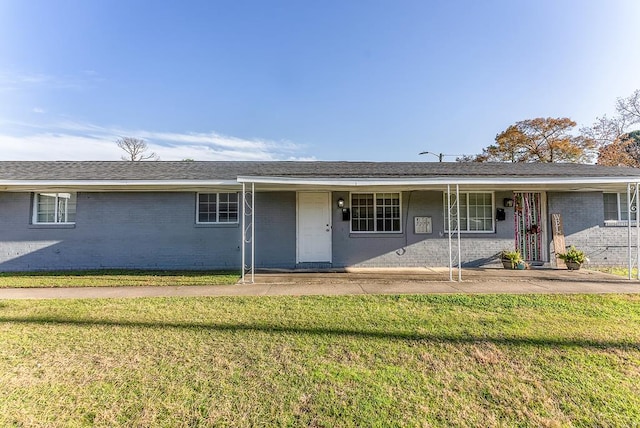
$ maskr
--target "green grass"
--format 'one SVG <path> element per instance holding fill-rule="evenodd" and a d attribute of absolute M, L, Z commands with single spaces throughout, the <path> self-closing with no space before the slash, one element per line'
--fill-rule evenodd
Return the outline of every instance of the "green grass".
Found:
<path fill-rule="evenodd" d="M 0 288 L 58 287 L 108 287 L 131 286 L 187 286 L 233 284 L 237 282 L 240 276 L 239 272 L 223 271 L 147 271 L 125 270 L 97 270 L 93 271 L 29 272 L 10 272 L 0 273 Z"/>
<path fill-rule="evenodd" d="M 187 298 L 87 300 L 0 301 L 0 426 L 100 426 L 188 427 L 201 426 L 444 426 L 632 426 L 640 421 L 640 295 L 538 296 L 487 295 L 427 295 L 423 296 L 394 296 Z"/>
<path fill-rule="evenodd" d="M 593 269 L 596 270 L 600 272 L 603 272 L 612 274 L 625 277 L 628 277 L 629 271 L 628 267 L 602 267 L 601 268 L 597 268 Z M 632 271 L 632 278 L 637 278 L 638 273 L 637 268 L 633 268 Z"/>

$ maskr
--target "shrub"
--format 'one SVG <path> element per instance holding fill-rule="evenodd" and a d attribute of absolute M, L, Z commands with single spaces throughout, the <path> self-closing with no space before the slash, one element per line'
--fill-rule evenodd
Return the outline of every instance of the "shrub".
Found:
<path fill-rule="evenodd" d="M 582 264 L 588 260 L 584 252 L 575 248 L 576 247 L 572 245 L 565 253 L 561 253 L 557 254 L 557 257 L 567 262 L 567 261 Z"/>

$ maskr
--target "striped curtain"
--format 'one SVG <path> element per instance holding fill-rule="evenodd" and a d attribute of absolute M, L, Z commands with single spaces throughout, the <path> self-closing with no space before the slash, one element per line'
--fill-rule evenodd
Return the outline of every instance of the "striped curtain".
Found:
<path fill-rule="evenodd" d="M 544 223 L 541 217 L 541 194 L 530 192 L 514 193 L 515 223 L 515 228 L 516 250 L 520 251 L 524 259 L 528 261 L 538 261 L 542 260 L 542 226 Z"/>

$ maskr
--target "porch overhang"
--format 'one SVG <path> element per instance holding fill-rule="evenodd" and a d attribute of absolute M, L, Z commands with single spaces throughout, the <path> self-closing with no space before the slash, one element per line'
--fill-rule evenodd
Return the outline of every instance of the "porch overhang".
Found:
<path fill-rule="evenodd" d="M 256 191 L 299 190 L 307 189 L 324 190 L 347 190 L 351 188 L 368 189 L 382 188 L 386 190 L 395 189 L 404 191 L 419 190 L 427 190 L 444 191 L 447 200 L 446 219 L 448 224 L 449 258 L 449 278 L 453 281 L 453 270 L 457 269 L 458 281 L 462 281 L 461 246 L 460 230 L 456 227 L 452 230 L 452 219 L 460 217 L 458 201 L 461 190 L 488 189 L 510 191 L 578 192 L 593 191 L 604 191 L 619 192 L 627 189 L 629 213 L 627 218 L 631 218 L 632 201 L 639 201 L 640 176 L 608 177 L 468 177 L 453 176 L 424 178 L 409 177 L 375 178 L 290 177 L 256 176 L 238 176 L 237 181 L 243 185 L 243 204 L 244 206 L 245 185 L 250 184 L 252 198 Z M 631 228 L 629 223 L 628 241 L 627 245 L 629 260 L 629 280 L 633 266 L 640 267 L 640 220 L 636 226 L 635 261 L 632 255 Z M 254 262 L 252 258 L 250 269 L 253 280 Z M 251 248 L 251 255 L 254 256 L 255 249 Z M 243 245 L 247 242 L 243 233 Z M 638 278 L 640 281 L 640 268 L 638 268 Z M 250 231 L 253 235 L 253 225 Z"/>
<path fill-rule="evenodd" d="M 447 185 L 455 184 L 470 190 L 491 188 L 497 190 L 586 191 L 624 190 L 629 182 L 634 183 L 640 181 L 640 175 L 625 177 L 555 177 L 551 178 L 533 177 L 468 177 L 454 176 L 421 178 L 411 177 L 377 178 L 345 178 L 323 177 L 276 177 L 254 176 L 239 176 L 236 180 L 240 183 L 253 183 L 259 186 L 260 190 L 277 190 L 310 188 L 319 189 L 378 188 L 396 188 L 406 190 L 432 190 L 447 191 Z"/>
<path fill-rule="evenodd" d="M 405 190 L 431 190 L 446 191 L 448 185 L 457 184 L 466 189 L 472 190 L 489 188 L 497 190 L 586 191 L 625 191 L 627 184 L 640 181 L 640 175 L 625 177 L 567 177 L 563 178 L 521 177 L 466 177 L 456 176 L 434 177 L 409 177 L 377 178 L 355 177 L 350 178 L 326 177 L 239 176 L 235 179 L 221 180 L 0 180 L 0 191 L 14 192 L 35 191 L 74 191 L 117 192 L 172 191 L 210 191 L 217 188 L 226 190 L 233 189 L 240 191 L 243 183 L 253 183 L 261 190 L 284 190 L 315 189 L 330 190 L 356 188 L 395 188 Z"/>

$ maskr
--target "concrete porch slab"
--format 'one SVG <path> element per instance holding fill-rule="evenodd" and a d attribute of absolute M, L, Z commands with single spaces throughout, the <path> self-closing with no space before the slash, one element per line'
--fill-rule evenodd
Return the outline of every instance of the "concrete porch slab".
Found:
<path fill-rule="evenodd" d="M 235 296 L 275 296 L 390 294 L 440 294 L 444 293 L 489 294 L 511 294 L 640 293 L 640 282 L 608 274 L 587 270 L 573 271 L 549 269 L 535 269 L 520 271 L 497 269 L 464 269 L 462 273 L 463 282 L 449 282 L 448 269 L 370 269 L 345 272 L 261 272 L 256 275 L 254 284 L 192 286 L 100 287 L 52 288 L 26 288 L 0 289 L 0 299 L 67 299 L 100 298 L 175 297 Z"/>

